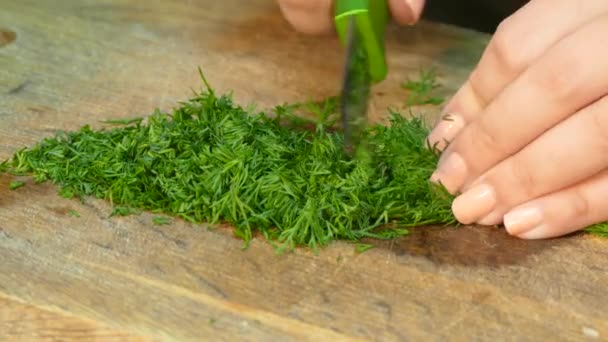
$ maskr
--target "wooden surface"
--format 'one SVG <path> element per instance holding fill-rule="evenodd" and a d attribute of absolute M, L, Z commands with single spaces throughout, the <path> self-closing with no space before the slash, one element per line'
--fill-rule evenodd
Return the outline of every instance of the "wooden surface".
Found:
<path fill-rule="evenodd" d="M 581 235 L 546 241 L 518 241 L 499 229 L 474 227 L 418 229 L 412 236 L 386 243 L 359 255 L 350 244 L 337 243 L 315 255 L 304 249 L 278 256 L 266 242 L 256 239 L 246 252 L 226 228 L 210 229 L 178 221 L 166 226 L 153 225 L 149 214 L 111 219 L 109 204 L 98 200 L 82 202 L 59 198 L 51 185 L 27 186 L 16 191 L 8 191 L 9 176 L 0 178 L 0 340 L 255 340 L 378 340 L 387 341 L 430 340 L 608 340 L 608 295 L 608 240 Z M 340 49 L 333 37 L 304 37 L 293 32 L 283 20 L 272 0 L 176 1 L 76 0 L 70 1 L 0 0 L 0 156 L 3 160 L 22 147 L 30 145 L 60 129 L 76 129 L 87 123 L 98 127 L 98 120 L 145 115 L 157 107 L 168 109 L 200 87 L 196 68 L 200 66 L 218 91 L 233 90 L 238 103 L 257 102 L 261 107 L 334 95 L 338 90 L 342 62 Z M 399 106 L 405 95 L 398 85 L 423 67 L 438 66 L 446 96 L 463 81 L 487 41 L 487 37 L 449 27 L 425 24 L 416 27 L 390 28 L 388 42 L 390 77 L 375 89 L 374 105 L 379 114 L 388 106 Z M 74 209 L 81 217 L 68 215 Z"/>

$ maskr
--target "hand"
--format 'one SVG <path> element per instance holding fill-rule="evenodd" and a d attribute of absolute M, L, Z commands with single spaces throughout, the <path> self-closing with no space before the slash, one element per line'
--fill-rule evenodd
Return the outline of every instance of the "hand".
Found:
<path fill-rule="evenodd" d="M 533 0 L 500 25 L 478 64 L 466 82 L 456 93 L 444 110 L 451 118 L 438 124 L 429 137 L 429 142 L 444 150 L 437 169 L 431 179 L 442 183 L 452 194 L 463 193 L 453 201 L 452 209 L 457 219 L 464 224 L 496 225 L 502 223 L 511 235 L 529 239 L 547 238 L 561 236 L 608 220 L 608 87 L 608 0 Z M 450 142 L 446 148 L 444 140 Z"/>
<path fill-rule="evenodd" d="M 277 0 L 284 16 L 289 23 L 297 30 L 304 33 L 315 34 L 328 33 L 333 29 L 332 0 Z M 425 0 L 389 0 L 389 5 L 393 17 L 399 24 L 415 24 L 419 19 L 423 10 Z"/>

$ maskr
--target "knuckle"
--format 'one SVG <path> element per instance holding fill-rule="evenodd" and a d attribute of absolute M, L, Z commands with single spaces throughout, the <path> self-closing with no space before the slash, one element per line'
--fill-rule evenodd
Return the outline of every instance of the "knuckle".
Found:
<path fill-rule="evenodd" d="M 594 135 L 597 141 L 598 151 L 603 156 L 608 155 L 608 112 L 601 110 L 597 110 L 592 113 L 592 124 L 595 131 Z M 608 108 L 608 96 L 601 100 L 605 106 L 599 106 L 603 108 Z M 606 163 L 608 161 L 608 157 L 604 157 Z"/>
<path fill-rule="evenodd" d="M 473 122 L 460 133 L 451 145 L 452 149 L 467 159 L 467 163 L 469 170 L 472 175 L 480 175 L 487 171 L 492 165 L 510 155 L 507 143 L 497 135 L 492 127 L 482 119 Z"/>
<path fill-rule="evenodd" d="M 597 140 L 600 151 L 598 151 L 604 155 L 608 155 L 608 113 L 603 109 L 608 108 L 608 96 L 604 96 L 597 104 L 600 110 L 594 110 L 591 114 L 591 122 L 595 131 L 594 135 L 595 135 Z"/>
<path fill-rule="evenodd" d="M 508 171 L 510 175 L 510 179 L 512 180 L 508 186 L 511 189 L 508 189 L 511 193 L 515 188 L 517 193 L 523 196 L 517 200 L 535 198 L 538 194 L 538 182 L 537 178 L 530 168 L 526 167 L 526 163 L 519 162 L 513 159 L 512 161 L 508 163 Z"/>
<path fill-rule="evenodd" d="M 575 58 L 570 58 L 566 52 L 558 57 L 549 60 L 541 67 L 531 74 L 530 79 L 531 85 L 542 94 L 546 94 L 554 100 L 563 102 L 571 100 L 573 95 L 578 91 L 580 83 L 577 78 L 581 73 L 577 72 L 581 67 L 580 62 Z"/>
<path fill-rule="evenodd" d="M 510 152 L 504 141 L 500 138 L 499 131 L 493 128 L 491 123 L 490 123 L 482 117 L 471 125 L 471 129 L 470 132 L 475 132 L 469 134 L 470 136 L 469 140 L 471 145 L 480 147 L 484 154 L 490 156 L 496 156 L 500 158 L 504 157 L 510 154 Z"/>
<path fill-rule="evenodd" d="M 591 207 L 588 198 L 580 188 L 576 187 L 571 190 L 570 202 L 570 206 L 571 214 L 573 218 L 585 217 L 589 215 Z"/>
<path fill-rule="evenodd" d="M 521 48 L 522 42 L 522 37 L 518 36 L 516 31 L 512 29 L 511 18 L 507 18 L 499 24 L 491 41 L 489 48 L 500 68 L 509 73 L 514 73 L 525 68 L 527 62 L 524 53 L 526 49 Z"/>

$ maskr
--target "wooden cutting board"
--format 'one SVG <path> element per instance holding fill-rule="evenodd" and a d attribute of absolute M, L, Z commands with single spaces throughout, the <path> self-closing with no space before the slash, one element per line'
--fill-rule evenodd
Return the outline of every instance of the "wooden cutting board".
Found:
<path fill-rule="evenodd" d="M 101 340 L 384 340 L 506 339 L 511 340 L 598 340 L 608 338 L 608 297 L 605 293 L 608 282 L 608 240 L 582 235 L 546 241 L 520 241 L 495 228 L 477 227 L 418 229 L 411 236 L 382 244 L 366 253 L 356 254 L 352 244 L 336 243 L 316 255 L 305 249 L 279 256 L 266 242 L 256 239 L 248 250 L 241 250 L 242 242 L 232 237 L 228 228 L 211 229 L 178 221 L 166 226 L 153 225 L 150 214 L 111 219 L 109 204 L 95 199 L 83 203 L 58 197 L 52 185 L 27 186 L 16 191 L 8 191 L 9 176 L 0 178 L 0 340 L 67 340 L 89 338 Z M 202 86 L 196 69 L 200 66 L 218 92 L 233 91 L 237 102 L 268 107 L 287 102 L 324 98 L 338 93 L 343 53 L 334 37 L 312 37 L 295 34 L 283 20 L 273 0 L 74 1 L 0 0 L 0 157 L 4 159 L 60 129 L 72 131 L 87 123 L 99 128 L 99 120 L 147 115 L 158 107 L 167 111 Z M 374 89 L 373 107 L 380 120 L 387 107 L 401 107 L 406 94 L 399 84 L 409 77 L 416 77 L 420 68 L 437 67 L 443 87 L 440 94 L 449 96 L 468 75 L 489 37 L 447 26 L 425 23 L 414 27 L 391 27 L 388 34 L 389 78 Z M 431 118 L 438 109 L 423 108 Z M 68 215 L 74 209 L 81 217 Z"/>

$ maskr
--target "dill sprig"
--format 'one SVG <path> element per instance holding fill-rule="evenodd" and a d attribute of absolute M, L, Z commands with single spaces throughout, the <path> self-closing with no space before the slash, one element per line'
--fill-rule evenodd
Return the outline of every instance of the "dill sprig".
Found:
<path fill-rule="evenodd" d="M 421 105 L 439 105 L 444 102 L 444 98 L 433 94 L 433 92 L 442 85 L 437 82 L 436 68 L 431 68 L 429 69 L 421 69 L 419 72 L 419 78 L 415 80 L 409 79 L 402 83 L 402 88 L 408 91 L 408 95 L 406 99 L 406 107 Z"/>
<path fill-rule="evenodd" d="M 166 225 L 170 223 L 171 221 L 171 219 L 167 217 L 166 217 L 157 216 L 152 218 L 152 222 L 156 225 Z"/>
<path fill-rule="evenodd" d="M 585 232 L 590 233 L 597 236 L 604 237 L 608 237 L 608 222 L 599 222 L 601 223 L 594 224 L 584 229 Z"/>
<path fill-rule="evenodd" d="M 24 186 L 25 186 L 25 183 L 21 181 L 11 181 L 9 185 L 9 189 L 14 190 L 15 190 Z"/>
<path fill-rule="evenodd" d="M 372 152 L 369 160 L 352 159 L 344 152 L 342 132 L 332 127 L 335 120 L 335 99 L 318 103 L 276 106 L 272 115 L 261 112 L 250 112 L 235 104 L 230 95 L 217 95 L 200 73 L 206 88 L 167 114 L 157 109 L 145 120 L 113 120 L 112 124 L 127 125 L 96 130 L 87 125 L 75 132 L 60 132 L 32 147 L 17 151 L 4 169 L 14 174 L 32 175 L 36 182 L 50 181 L 59 186 L 63 197 L 88 196 L 109 200 L 114 207 L 113 215 L 125 215 L 144 210 L 160 212 L 194 222 L 227 223 L 235 227 L 235 235 L 249 242 L 257 231 L 267 238 L 282 243 L 281 248 L 307 245 L 315 249 L 337 239 L 356 241 L 366 237 L 386 239 L 408 234 L 407 228 L 422 225 L 456 223 L 450 211 L 451 198 L 437 190 L 428 180 L 438 159 L 437 152 L 424 144 L 428 129 L 421 118 L 406 119 L 392 111 L 389 126 L 370 126 L 365 134 Z M 300 109 L 316 115 L 317 120 L 304 120 L 295 114 Z"/>

